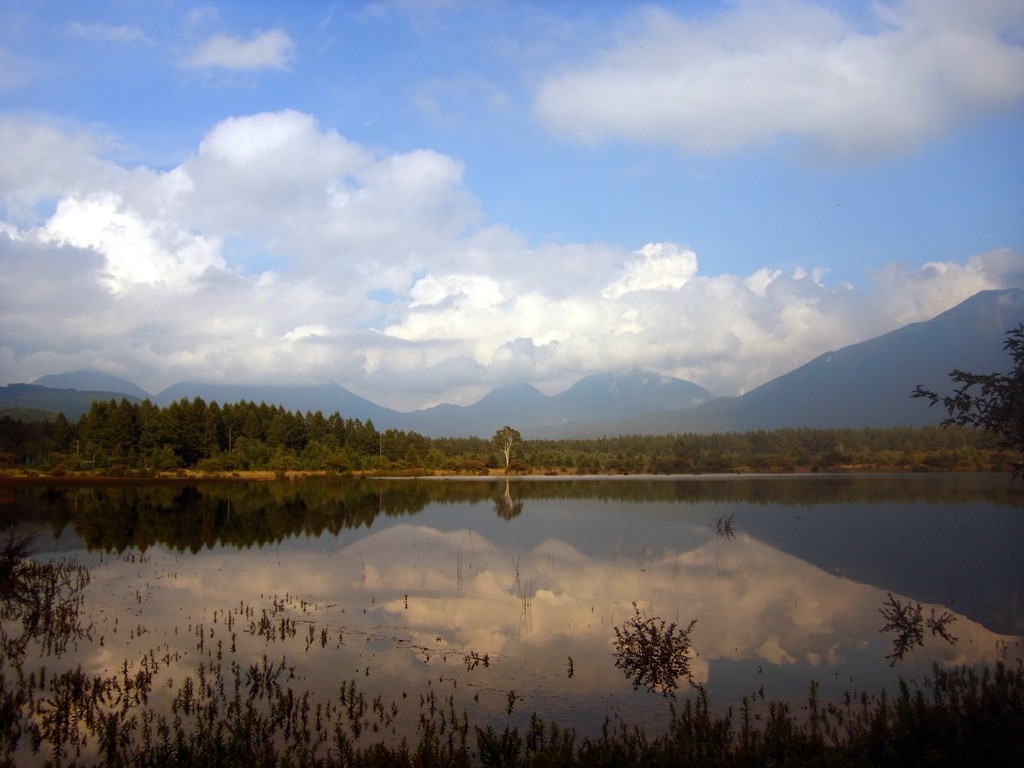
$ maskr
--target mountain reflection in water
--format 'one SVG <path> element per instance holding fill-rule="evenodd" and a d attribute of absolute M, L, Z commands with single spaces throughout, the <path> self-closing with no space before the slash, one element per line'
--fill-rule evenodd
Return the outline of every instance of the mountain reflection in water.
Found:
<path fill-rule="evenodd" d="M 983 664 L 1021 656 L 1023 492 L 1006 478 L 985 476 L 914 476 L 557 480 L 321 480 L 290 483 L 9 488 L 0 506 L 0 521 L 49 532 L 40 549 L 73 555 L 93 569 L 84 609 L 94 626 L 92 643 L 83 642 L 67 661 L 101 673 L 158 647 L 172 650 L 167 676 L 180 680 L 209 655 L 235 652 L 245 661 L 286 654 L 302 685 L 329 699 L 344 680 L 355 679 L 390 702 L 431 689 L 498 723 L 519 723 L 533 711 L 593 733 L 608 713 L 650 725 L 666 715 L 663 700 L 632 689 L 612 658 L 613 629 L 632 615 L 634 601 L 645 614 L 686 626 L 693 618 L 691 673 L 723 707 L 752 694 L 799 701 L 813 678 L 821 683 L 820 696 L 893 687 L 898 674 L 922 678 L 934 664 Z M 893 646 L 880 611 L 889 593 L 954 615 L 955 645 L 929 635 L 893 669 L 886 658 Z"/>

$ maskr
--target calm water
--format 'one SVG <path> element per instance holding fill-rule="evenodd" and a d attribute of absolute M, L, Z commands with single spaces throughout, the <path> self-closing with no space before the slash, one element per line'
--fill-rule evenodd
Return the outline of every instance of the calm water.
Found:
<path fill-rule="evenodd" d="M 997 475 L 908 475 L 668 479 L 311 481 L 295 483 L 5 489 L 0 504 L 0 524 L 44 532 L 37 542 L 42 557 L 71 556 L 92 569 L 84 607 L 92 638 L 47 667 L 81 664 L 89 673 L 106 674 L 155 652 L 161 659 L 161 696 L 213 658 L 235 659 L 244 666 L 266 657 L 294 667 L 294 686 L 330 701 L 347 680 L 402 714 L 372 739 L 399 735 L 414 724 L 428 691 L 450 700 L 476 723 L 521 724 L 534 712 L 592 734 L 608 715 L 655 729 L 666 720 L 666 699 L 634 689 L 613 661 L 614 631 L 634 610 L 685 626 L 695 618 L 691 670 L 720 709 L 750 696 L 791 701 L 798 710 L 813 679 L 827 698 L 847 691 L 893 689 L 899 675 L 921 682 L 933 665 L 977 665 L 1021 657 L 1024 631 L 1024 485 Z M 892 666 L 893 638 L 880 611 L 890 596 L 923 605 L 923 615 L 950 613 L 955 644 L 925 632 L 924 643 Z M 693 693 L 684 682 L 678 696 Z"/>

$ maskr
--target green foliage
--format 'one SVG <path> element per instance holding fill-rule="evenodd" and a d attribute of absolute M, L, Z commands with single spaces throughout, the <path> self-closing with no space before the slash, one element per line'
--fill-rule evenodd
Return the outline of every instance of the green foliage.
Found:
<path fill-rule="evenodd" d="M 160 408 L 149 401 L 98 401 L 74 424 L 59 416 L 50 423 L 26 422 L 0 416 L 0 452 L 5 466 L 74 472 L 124 467 L 123 474 L 198 468 L 213 472 L 306 470 L 336 472 L 364 471 L 407 475 L 449 472 L 472 475 L 503 467 L 509 472 L 553 474 L 670 474 L 863 470 L 964 471 L 1001 470 L 1015 458 L 989 433 L 965 427 L 937 427 L 852 430 L 796 429 L 703 435 L 633 435 L 592 439 L 524 440 L 517 430 L 505 426 L 492 438 L 429 438 L 414 432 L 390 429 L 380 433 L 373 424 L 335 414 L 289 412 L 279 406 L 242 402 L 220 406 L 195 397 Z"/>
<path fill-rule="evenodd" d="M 1014 364 L 1010 373 L 977 374 L 955 369 L 949 374 L 951 381 L 957 386 L 952 395 L 944 396 L 918 385 L 911 397 L 927 399 L 932 406 L 940 402 L 949 415 L 942 424 L 976 428 L 996 436 L 1001 446 L 1018 454 L 1024 453 L 1024 323 L 1009 332 L 1004 345 Z M 1024 468 L 1024 462 L 1016 461 L 1013 466 L 1014 477 L 1019 476 Z"/>

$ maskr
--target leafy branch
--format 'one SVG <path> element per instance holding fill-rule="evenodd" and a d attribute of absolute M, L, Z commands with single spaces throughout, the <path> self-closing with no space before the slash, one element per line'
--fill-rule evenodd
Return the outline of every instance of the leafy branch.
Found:
<path fill-rule="evenodd" d="M 956 386 L 952 395 L 944 396 L 918 385 L 910 395 L 914 398 L 925 398 L 931 406 L 941 403 L 949 415 L 943 420 L 942 425 L 969 426 L 996 435 L 1002 447 L 1019 452 L 1024 451 L 1024 323 L 1009 332 L 1004 346 L 1013 361 L 1013 371 L 1007 374 L 977 374 L 955 369 L 948 376 Z M 1014 479 L 1024 471 L 1024 461 L 1013 464 Z"/>

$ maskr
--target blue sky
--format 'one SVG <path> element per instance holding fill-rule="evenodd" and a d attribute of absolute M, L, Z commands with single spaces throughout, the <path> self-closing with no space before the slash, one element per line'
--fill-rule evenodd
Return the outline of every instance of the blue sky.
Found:
<path fill-rule="evenodd" d="M 119 1 L 78 4 L 12 1 L 0 8 L 0 132 L 7 148 L 0 169 L 0 372 L 8 383 L 82 367 L 128 376 L 154 393 L 178 380 L 334 382 L 399 409 L 473 400 L 496 385 L 526 380 L 552 393 L 590 372 L 650 370 L 693 380 L 719 394 L 739 394 L 824 352 L 935 315 L 979 290 L 1022 285 L 1024 267 L 1024 1 L 890 0 L 878 3 L 778 0 L 646 4 L 583 2 L 184 3 Z"/>

